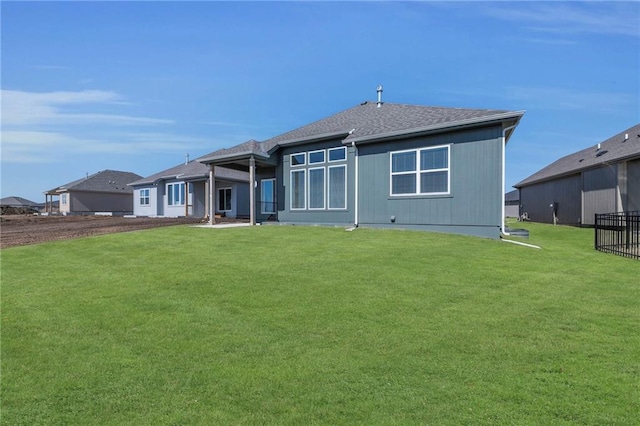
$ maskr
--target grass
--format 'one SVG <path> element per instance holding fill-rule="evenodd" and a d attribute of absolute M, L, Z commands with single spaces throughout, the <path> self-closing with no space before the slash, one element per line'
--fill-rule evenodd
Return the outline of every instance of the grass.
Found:
<path fill-rule="evenodd" d="M 640 263 L 592 250 L 592 230 L 526 223 L 532 234 L 527 242 L 543 247 L 537 250 L 485 239 L 417 232 L 361 229 L 351 232 L 329 228 L 271 226 L 214 230 L 181 226 L 2 250 L 1 422 L 6 425 L 67 424 L 89 425 L 226 424 L 487 424 L 637 424 L 640 413 Z"/>

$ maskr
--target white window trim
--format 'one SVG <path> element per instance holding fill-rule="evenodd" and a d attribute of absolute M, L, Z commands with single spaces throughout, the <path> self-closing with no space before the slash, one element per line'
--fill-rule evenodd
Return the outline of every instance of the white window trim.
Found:
<path fill-rule="evenodd" d="M 290 166 L 293 167 L 297 167 L 306 166 L 307 162 L 307 153 L 305 152 L 300 152 L 296 153 L 290 154 Z M 293 157 L 299 155 L 303 155 L 304 160 L 303 161 L 301 164 L 293 164 Z"/>
<path fill-rule="evenodd" d="M 272 179 L 262 179 L 261 182 L 261 214 L 272 214 L 276 213 L 276 209 L 275 204 L 277 201 L 276 190 L 275 192 L 276 179 L 274 178 L 270 178 Z M 273 211 L 265 211 L 264 206 L 265 203 L 264 198 L 264 183 L 269 181 L 272 182 L 273 188 Z"/>
<path fill-rule="evenodd" d="M 166 185 L 167 205 L 168 207 L 184 206 L 186 201 L 184 199 L 184 189 L 181 187 L 186 184 L 183 182 L 173 182 Z M 174 186 L 179 186 L 179 198 L 178 202 L 174 202 Z M 171 187 L 171 190 L 168 189 Z"/>
<path fill-rule="evenodd" d="M 327 171 L 325 167 L 316 167 L 307 169 L 309 173 L 309 177 L 307 180 L 307 193 L 306 195 L 308 199 L 308 210 L 325 210 L 327 202 L 326 197 L 327 199 Z M 310 203 L 311 197 L 311 181 L 310 176 L 313 170 L 323 170 L 323 179 L 322 186 L 323 188 L 322 207 L 311 207 L 311 201 Z"/>
<path fill-rule="evenodd" d="M 143 189 L 139 189 L 139 205 L 144 206 L 150 205 L 150 190 L 147 188 Z"/>
<path fill-rule="evenodd" d="M 310 166 L 313 165 L 323 164 L 326 163 L 327 158 L 326 156 L 327 154 L 324 149 L 320 150 L 309 151 L 307 155 L 307 162 Z M 323 161 L 319 162 L 311 162 L 311 155 L 318 152 L 322 152 L 323 154 Z"/>
<path fill-rule="evenodd" d="M 406 150 L 392 151 L 389 154 L 389 197 L 425 196 L 450 195 L 451 191 L 451 186 L 450 182 L 451 178 L 451 145 L 440 145 L 436 146 L 432 146 Z M 440 171 L 447 171 L 447 192 L 437 192 L 421 193 L 421 183 L 420 174 L 425 173 L 442 172 Z M 420 168 L 421 160 L 421 156 L 420 151 L 440 149 L 443 148 L 447 148 L 447 159 L 448 167 L 446 168 L 423 170 Z M 416 164 L 416 171 L 398 172 L 393 172 L 393 154 L 400 154 L 406 152 L 415 152 Z M 415 175 L 416 181 L 416 192 L 414 193 L 393 194 L 393 176 L 405 175 L 410 174 Z"/>
<path fill-rule="evenodd" d="M 290 188 L 290 211 L 297 211 L 306 210 L 307 193 L 307 172 L 306 174 L 307 168 L 303 169 L 290 170 L 290 182 L 289 180 Z M 294 187 L 292 182 L 294 173 L 300 173 L 301 171 L 303 174 L 303 187 L 305 191 L 303 198 L 303 207 L 293 207 L 293 195 Z"/>
<path fill-rule="evenodd" d="M 327 183 L 327 204 L 328 210 L 347 210 L 347 164 L 342 164 L 340 165 L 327 166 L 327 175 L 326 179 Z M 329 176 L 330 174 L 329 170 L 333 168 L 344 168 L 344 207 L 331 207 L 330 202 L 330 189 L 329 184 L 330 180 Z"/>
<path fill-rule="evenodd" d="M 327 162 L 331 163 L 338 162 L 346 161 L 347 160 L 347 156 L 346 147 L 339 147 L 335 148 L 331 148 L 327 150 Z M 331 160 L 330 157 L 330 152 L 332 151 L 336 151 L 338 150 L 342 150 L 344 153 L 344 159 L 335 160 Z"/>
<path fill-rule="evenodd" d="M 233 210 L 233 205 L 232 201 L 233 197 L 233 191 L 232 187 L 219 187 L 221 188 L 216 188 L 218 192 L 217 197 L 218 195 L 217 204 L 218 208 L 217 211 L 222 212 L 232 212 Z M 229 210 L 224 209 L 219 209 L 220 205 L 220 191 L 225 191 L 226 194 L 226 190 L 230 190 L 231 191 L 230 200 L 229 200 L 231 205 Z"/>

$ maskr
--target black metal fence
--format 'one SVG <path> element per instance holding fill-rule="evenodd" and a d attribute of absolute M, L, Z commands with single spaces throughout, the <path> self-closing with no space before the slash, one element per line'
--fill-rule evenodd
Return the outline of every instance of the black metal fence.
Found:
<path fill-rule="evenodd" d="M 600 214 L 595 214 L 595 249 L 604 252 L 616 254 L 625 257 L 640 259 L 640 211 L 632 211 L 628 212 Z"/>

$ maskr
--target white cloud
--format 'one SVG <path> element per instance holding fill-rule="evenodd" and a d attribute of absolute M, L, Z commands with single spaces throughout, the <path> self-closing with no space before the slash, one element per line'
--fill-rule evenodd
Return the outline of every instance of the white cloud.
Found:
<path fill-rule="evenodd" d="M 484 8 L 484 13 L 495 18 L 523 23 L 530 29 L 537 31 L 568 34 L 585 33 L 620 35 L 640 37 L 640 30 L 638 26 L 638 17 L 640 13 L 640 5 L 636 2 L 520 2 L 515 8 L 513 4 L 504 4 L 498 3 Z"/>
<path fill-rule="evenodd" d="M 98 123 L 116 125 L 134 125 L 171 124 L 171 120 L 115 114 L 109 114 L 89 112 L 77 113 L 65 111 L 64 107 L 76 106 L 80 105 L 87 109 L 92 106 L 117 105 L 125 104 L 123 98 L 115 92 L 95 90 L 90 90 L 78 92 L 66 92 L 62 91 L 41 93 L 9 90 L 2 90 L 2 126 L 38 125 L 83 124 Z"/>
<path fill-rule="evenodd" d="M 526 105 L 530 108 L 541 108 L 559 110 L 583 110 L 609 112 L 613 112 L 627 108 L 633 105 L 635 98 L 629 94 L 623 93 L 601 92 L 592 92 L 576 91 L 564 88 L 548 87 L 531 87 L 511 86 L 505 88 L 504 97 L 511 100 L 519 102 Z"/>
<path fill-rule="evenodd" d="M 2 163 L 36 164 L 70 161 L 82 154 L 97 155 L 129 155 L 143 153 L 181 152 L 192 149 L 205 150 L 211 146 L 211 140 L 155 130 L 175 123 L 171 120 L 130 115 L 119 113 L 124 105 L 131 105 L 120 95 L 112 91 L 90 90 L 75 92 L 60 91 L 41 93 L 10 90 L 2 90 L 2 130 L 1 134 L 2 148 Z"/>

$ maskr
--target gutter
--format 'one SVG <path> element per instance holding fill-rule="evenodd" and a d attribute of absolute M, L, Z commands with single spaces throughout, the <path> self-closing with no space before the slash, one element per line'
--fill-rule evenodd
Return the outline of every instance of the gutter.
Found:
<path fill-rule="evenodd" d="M 354 170 L 355 175 L 354 182 L 355 180 L 354 203 L 354 226 L 357 228 L 359 224 L 358 201 L 358 190 L 359 186 L 358 177 L 359 170 L 358 172 L 359 162 L 358 149 L 354 141 L 351 144 L 355 151 L 355 165 Z M 350 133 L 354 131 L 352 130 Z"/>
<path fill-rule="evenodd" d="M 506 146 L 507 142 L 506 137 L 506 133 L 510 130 L 514 129 L 518 124 L 519 120 L 514 124 L 502 130 L 502 141 L 501 145 L 502 155 L 502 174 L 501 197 L 501 234 L 504 235 L 509 236 L 510 234 L 506 232 L 505 198 L 506 171 Z"/>

